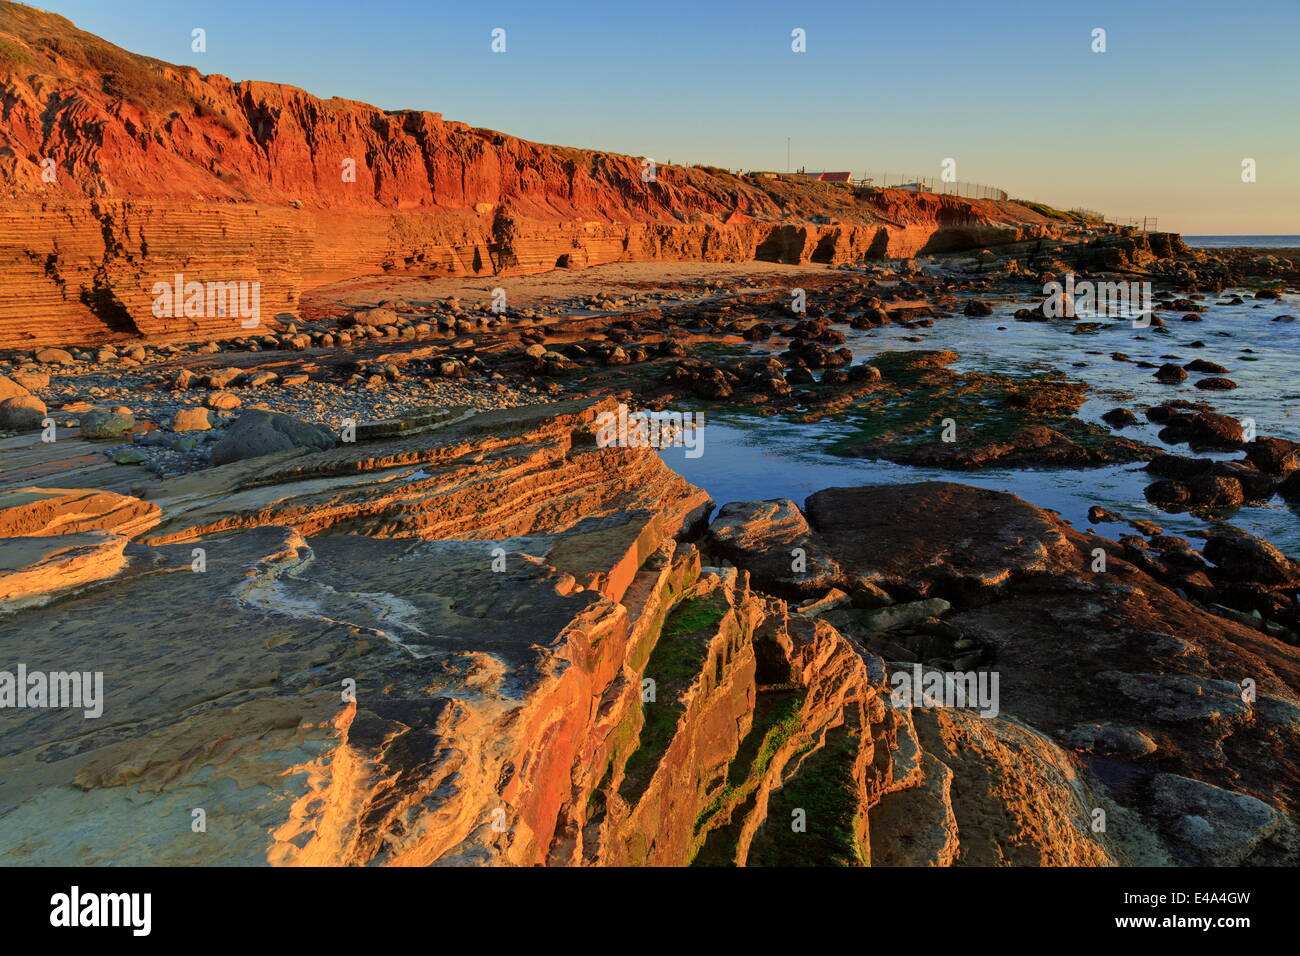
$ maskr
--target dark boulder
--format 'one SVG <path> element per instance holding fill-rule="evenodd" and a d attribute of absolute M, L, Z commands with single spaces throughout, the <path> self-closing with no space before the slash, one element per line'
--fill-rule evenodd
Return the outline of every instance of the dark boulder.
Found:
<path fill-rule="evenodd" d="M 322 426 L 306 423 L 287 415 L 259 410 L 249 410 L 242 413 L 211 450 L 212 464 L 219 465 L 298 447 L 322 450 L 334 447 L 338 443 L 335 434 Z"/>

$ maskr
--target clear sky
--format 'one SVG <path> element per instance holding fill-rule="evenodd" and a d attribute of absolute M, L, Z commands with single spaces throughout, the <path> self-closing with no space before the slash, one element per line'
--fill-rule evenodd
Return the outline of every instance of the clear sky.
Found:
<path fill-rule="evenodd" d="M 959 179 L 999 185 L 1016 196 L 1123 216 L 1157 216 L 1161 227 L 1189 234 L 1300 234 L 1300 4 L 1293 0 L 1138 0 L 1091 2 L 1076 0 L 932 0 L 922 3 L 665 0 L 532 0 L 516 3 L 397 0 L 45 0 L 38 4 L 127 49 L 233 78 L 288 82 L 320 96 L 340 96 L 391 108 L 419 108 L 538 141 L 744 169 L 786 169 L 787 137 L 794 168 L 938 174 L 943 159 L 954 158 Z M 191 29 L 206 29 L 207 52 L 191 52 Z M 506 53 L 491 53 L 491 30 L 506 30 Z M 806 53 L 791 52 L 791 30 L 806 30 Z M 1256 160 L 1257 182 L 1242 183 L 1244 158 Z M 1106 30 L 1106 53 L 1092 52 L 1094 28 Z"/>

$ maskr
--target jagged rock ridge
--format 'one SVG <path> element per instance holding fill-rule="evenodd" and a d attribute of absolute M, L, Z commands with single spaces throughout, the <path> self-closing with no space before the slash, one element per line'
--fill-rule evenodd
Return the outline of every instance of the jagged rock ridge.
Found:
<path fill-rule="evenodd" d="M 375 438 L 327 450 L 279 452 L 160 483 L 147 504 L 119 495 L 27 490 L 0 501 L 5 554 L 22 556 L 14 543 L 101 534 L 124 559 L 88 577 L 35 569 L 25 599 L 0 607 L 0 653 L 31 668 L 102 671 L 106 706 L 96 721 L 68 709 L 8 710 L 0 764 L 0 851 L 13 861 L 57 863 L 843 865 L 1271 863 L 1294 861 L 1295 648 L 1201 611 L 1115 556 L 1113 577 L 1099 582 L 1082 565 L 1103 539 L 1082 536 L 1013 496 L 946 484 L 827 490 L 806 508 L 735 506 L 715 533 L 700 538 L 709 499 L 667 469 L 652 450 L 595 447 L 597 404 L 577 402 L 446 419 L 415 435 L 380 428 Z M 921 605 L 995 658 L 1004 680 L 1001 714 L 913 705 L 893 698 L 883 651 L 906 639 L 897 628 L 873 634 L 882 613 L 897 623 Z M 859 582 L 869 600 L 796 608 L 754 589 L 744 567 L 770 536 L 823 549 L 817 573 Z M 1232 705 L 1233 677 L 1247 671 L 1259 684 L 1255 703 Z M 726 539 L 741 569 L 709 566 L 709 548 Z M 917 512 L 938 516 L 947 533 L 935 539 Z M 1003 529 L 983 541 L 968 532 L 981 522 Z"/>

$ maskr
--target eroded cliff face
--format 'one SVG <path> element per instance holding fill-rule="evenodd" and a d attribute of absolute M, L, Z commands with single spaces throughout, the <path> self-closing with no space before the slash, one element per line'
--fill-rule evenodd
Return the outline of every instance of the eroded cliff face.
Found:
<path fill-rule="evenodd" d="M 303 288 L 381 270 L 454 275 L 509 275 L 627 260 L 837 262 L 984 246 L 1059 233 L 1062 224 L 1022 205 L 878 189 L 858 196 L 848 190 L 795 177 L 736 175 L 715 168 L 660 166 L 648 182 L 641 158 L 538 144 L 417 111 L 387 112 L 353 100 L 321 100 L 291 86 L 231 80 L 127 53 L 51 14 L 0 2 L 0 294 L 0 347 L 72 342 L 117 335 L 191 334 L 195 337 L 237 336 L 241 330 L 232 316 L 154 314 L 154 285 L 180 275 L 195 282 L 259 282 L 263 316 L 295 310 Z"/>
<path fill-rule="evenodd" d="M 1295 649 L 1198 610 L 1134 568 L 1119 564 L 1113 582 L 1092 582 L 1082 564 L 1094 544 L 1016 498 L 951 484 L 851 490 L 884 497 L 877 510 L 846 506 L 835 489 L 810 502 L 807 522 L 794 507 L 741 506 L 703 538 L 708 497 L 669 471 L 651 449 L 596 447 L 597 415 L 613 406 L 580 401 L 358 429 L 359 441 L 324 451 L 287 450 L 161 482 L 145 503 L 121 494 L 27 489 L 0 497 L 0 656 L 34 671 L 101 672 L 103 715 L 91 720 L 74 708 L 6 709 L 0 765 L 0 851 L 9 862 L 327 865 L 890 865 L 1282 862 L 1295 856 L 1294 769 L 1284 756 L 1296 734 Z M 899 698 L 879 648 L 895 660 L 908 622 L 943 613 L 948 595 L 955 613 L 928 626 L 993 651 L 1004 681 L 999 713 Z M 886 586 L 918 598 L 867 611 L 834 596 L 798 609 L 750 584 L 748 556 L 797 541 L 828 554 L 814 568 L 837 582 L 856 575 L 868 597 Z M 1110 676 L 1069 668 L 1063 624 L 1048 615 L 1108 620 L 1107 632 L 1081 625 L 1072 645 Z M 1236 708 L 1225 688 L 1239 670 L 1258 680 L 1259 702 Z M 935 541 L 914 523 L 914 511 L 952 512 L 952 533 Z M 1195 643 L 1156 636 L 1172 622 L 1195 620 Z M 743 568 L 710 566 L 722 537 Z M 1189 839 L 1193 817 L 1209 819 L 1214 840 Z M 976 543 L 962 520 L 1000 529 Z M 1127 702 L 1119 708 L 1100 685 L 1109 679 Z M 1254 754 L 1234 775 L 1230 753 Z M 1097 741 L 1073 740 L 1095 724 Z"/>

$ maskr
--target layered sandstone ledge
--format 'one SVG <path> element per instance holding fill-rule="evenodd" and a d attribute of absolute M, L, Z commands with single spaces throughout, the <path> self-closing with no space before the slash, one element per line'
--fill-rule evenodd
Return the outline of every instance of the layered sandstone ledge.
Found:
<path fill-rule="evenodd" d="M 321 100 L 291 86 L 230 80 L 130 54 L 52 15 L 0 1 L 0 82 L 5 120 L 0 134 L 0 348 L 66 343 L 127 335 L 191 334 L 196 338 L 240 335 L 236 322 L 218 315 L 154 315 L 154 285 L 182 273 L 189 282 L 260 282 L 262 316 L 296 310 L 301 291 L 323 283 L 378 272 L 430 275 L 514 275 L 618 261 L 683 260 L 830 263 L 991 246 L 1067 233 L 1075 224 L 1020 204 L 883 190 L 860 193 L 799 177 L 733 174 L 716 168 L 660 166 L 648 183 L 637 157 L 537 144 L 418 111 L 387 112 L 352 100 Z M 344 163 L 354 163 L 355 178 L 345 177 Z"/>
<path fill-rule="evenodd" d="M 1297 649 L 1207 612 L 1128 563 L 1115 543 L 1082 534 L 1013 496 L 947 483 L 827 490 L 800 509 L 791 502 L 736 503 L 703 535 L 709 501 L 647 449 L 597 448 L 595 419 L 610 403 L 571 402 L 420 423 L 423 430 L 359 429 L 360 441 L 321 451 L 281 451 L 160 483 L 145 503 L 121 495 L 26 488 L 0 499 L 0 584 L 25 592 L 0 606 L 0 656 L 32 670 L 102 672 L 103 716 L 90 720 L 73 708 L 0 710 L 0 855 L 21 863 L 604 865 L 1294 864 L 1296 859 Z M 890 672 L 904 663 L 1001 675 L 996 714 L 892 699 Z M 768 565 L 796 545 L 806 549 L 808 575 L 836 588 L 797 608 L 751 584 L 781 590 Z M 69 568 L 49 560 L 79 549 L 104 556 Z M 1091 571 L 1095 548 L 1110 555 L 1107 573 Z"/>
<path fill-rule="evenodd" d="M 970 225 L 938 240 L 943 227 L 935 220 L 901 228 L 880 224 L 817 225 L 799 220 L 727 223 L 705 212 L 688 222 L 529 219 L 498 212 L 478 214 L 452 208 L 393 211 L 295 208 L 257 203 L 176 202 L 164 200 L 22 200 L 0 203 L 0 348 L 22 348 L 143 337 L 231 338 L 247 333 L 232 305 L 228 314 L 184 315 L 179 307 L 155 315 L 156 283 L 173 286 L 179 274 L 185 283 L 259 283 L 260 328 L 269 328 L 276 313 L 297 313 L 302 292 L 315 286 L 368 274 L 406 272 L 415 275 L 516 275 L 624 261 L 681 260 L 839 263 L 863 259 L 871 251 L 904 257 L 939 242 L 961 248 L 1018 241 L 1050 233 L 1050 226 Z"/>

